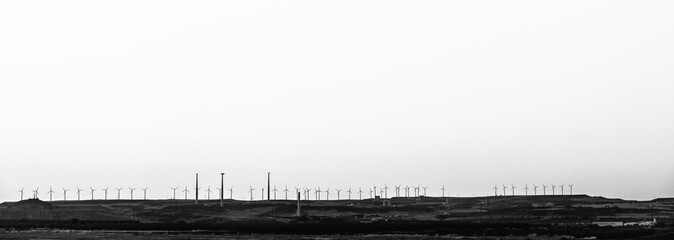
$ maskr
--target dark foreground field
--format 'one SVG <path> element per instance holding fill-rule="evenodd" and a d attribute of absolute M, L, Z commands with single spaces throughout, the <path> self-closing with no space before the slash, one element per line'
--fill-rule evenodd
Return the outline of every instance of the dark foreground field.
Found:
<path fill-rule="evenodd" d="M 247 238 L 263 239 L 302 238 L 312 239 L 318 236 L 329 239 L 356 238 L 380 239 L 403 238 L 423 239 L 432 237 L 455 238 L 461 237 L 526 239 L 547 238 L 611 238 L 674 239 L 674 199 L 658 199 L 651 201 L 629 201 L 582 195 L 567 196 L 534 196 L 455 198 L 395 198 L 384 200 L 376 199 L 328 201 L 301 201 L 302 216 L 296 216 L 296 201 L 241 201 L 229 200 L 221 207 L 218 201 L 201 201 L 197 205 L 193 201 L 171 200 L 116 200 L 66 201 L 44 202 L 34 199 L 18 202 L 8 202 L 0 204 L 0 238 L 29 239 L 39 238 L 60 239 L 77 238 L 81 235 L 102 239 L 110 238 L 145 239 L 186 239 Z M 597 226 L 596 222 L 608 222 L 639 226 L 605 227 Z"/>

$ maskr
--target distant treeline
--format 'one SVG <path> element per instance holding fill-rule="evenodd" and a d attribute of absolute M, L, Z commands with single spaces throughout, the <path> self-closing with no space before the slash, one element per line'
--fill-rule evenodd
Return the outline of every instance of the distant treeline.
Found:
<path fill-rule="evenodd" d="M 642 228 L 618 228 L 572 225 L 531 224 L 527 223 L 485 223 L 463 222 L 433 221 L 395 221 L 366 223 L 332 220 L 283 223 L 274 221 L 240 222 L 199 222 L 187 223 L 183 222 L 169 223 L 143 223 L 135 221 L 82 221 L 74 219 L 67 221 L 15 220 L 0 220 L 0 228 L 6 229 L 23 230 L 44 228 L 51 229 L 94 230 L 122 230 L 133 231 L 137 230 L 150 231 L 197 231 L 210 234 L 309 234 L 314 235 L 335 234 L 348 235 L 371 234 L 410 234 L 433 235 L 488 236 L 527 236 L 533 234 L 540 236 L 562 236 L 612 238 L 632 238 L 662 234 L 672 234 L 672 229 L 664 230 L 660 228 L 656 229 Z"/>

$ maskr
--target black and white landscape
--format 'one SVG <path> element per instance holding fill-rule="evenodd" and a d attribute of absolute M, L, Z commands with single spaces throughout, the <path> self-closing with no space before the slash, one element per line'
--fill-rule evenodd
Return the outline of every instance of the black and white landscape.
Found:
<path fill-rule="evenodd" d="M 346 238 L 502 238 L 671 238 L 674 189 L 674 43 L 674 3 L 665 1 L 265 1 L 6 1 L 0 2 L 0 238 L 223 238 Z"/>

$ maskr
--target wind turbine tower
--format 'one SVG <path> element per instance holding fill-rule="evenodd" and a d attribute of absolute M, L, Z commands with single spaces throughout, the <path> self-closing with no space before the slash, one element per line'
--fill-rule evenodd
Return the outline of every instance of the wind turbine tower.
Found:
<path fill-rule="evenodd" d="M 497 196 L 497 192 L 498 188 L 496 184 L 495 184 L 493 188 L 495 194 L 495 198 Z"/>
<path fill-rule="evenodd" d="M 543 195 L 546 195 L 546 190 L 547 186 L 543 184 L 540 185 L 543 187 Z"/>
<path fill-rule="evenodd" d="M 67 191 L 70 189 L 66 189 L 62 187 L 64 199 L 65 202 L 67 198 Z"/>
<path fill-rule="evenodd" d="M 144 193 L 143 201 L 144 200 L 146 200 L 146 196 L 147 190 L 149 187 L 145 187 L 147 188 L 142 189 Z"/>
<path fill-rule="evenodd" d="M 207 193 L 207 200 L 210 200 L 210 195 L 212 191 L 211 192 L 210 187 L 209 185 L 206 191 Z"/>
<path fill-rule="evenodd" d="M 188 200 L 188 195 L 189 191 L 187 186 L 185 186 L 185 189 L 181 192 L 185 192 L 184 193 L 185 200 Z"/>
<path fill-rule="evenodd" d="M 515 194 L 514 191 L 515 193 L 515 188 L 517 187 L 511 184 L 512 196 L 516 195 Z"/>
<path fill-rule="evenodd" d="M 553 191 L 552 195 L 555 195 L 555 188 L 558 186 L 556 186 L 552 184 L 551 183 L 552 193 Z"/>
<path fill-rule="evenodd" d="M 351 200 L 351 195 L 352 193 L 351 188 L 350 186 L 347 192 L 348 194 L 348 200 Z"/>
<path fill-rule="evenodd" d="M 90 186 L 90 190 L 91 200 L 94 200 L 94 193 L 95 189 L 92 189 L 94 188 Z"/>
<path fill-rule="evenodd" d="M 107 200 L 108 191 L 109 187 L 107 187 L 103 189 L 100 189 L 104 191 L 104 200 L 108 201 Z"/>
<path fill-rule="evenodd" d="M 24 188 L 23 188 L 17 192 L 20 192 L 20 200 L 23 200 L 24 190 Z"/>
<path fill-rule="evenodd" d="M 337 200 L 340 200 L 340 193 L 342 189 L 336 189 L 338 197 Z"/>
<path fill-rule="evenodd" d="M 384 192 L 384 198 L 387 199 L 388 198 L 387 195 L 387 190 L 389 189 L 385 183 Z"/>
<path fill-rule="evenodd" d="M 50 199 L 49 201 L 51 202 L 52 200 L 52 196 L 54 192 L 52 189 L 52 187 L 50 187 L 49 191 L 48 191 Z"/>
<path fill-rule="evenodd" d="M 274 194 L 274 200 L 276 200 L 277 190 L 278 192 L 276 185 L 275 185 L 272 191 Z"/>
<path fill-rule="evenodd" d="M 527 184 L 526 183 L 524 188 L 523 188 L 525 191 L 525 196 L 528 196 L 528 189 L 529 189 Z"/>
<path fill-rule="evenodd" d="M 253 186 L 249 186 L 250 190 L 249 188 L 250 197 L 250 201 L 253 201 L 253 191 L 256 190 L 251 187 Z"/>
<path fill-rule="evenodd" d="M 359 200 L 362 200 L 362 192 L 363 192 L 360 186 L 359 188 L 359 192 L 358 190 L 359 196 Z"/>
<path fill-rule="evenodd" d="M 287 185 L 285 186 L 285 190 L 282 191 L 285 193 L 285 200 L 289 200 L 288 199 L 287 195 L 289 190 L 288 189 Z"/>
<path fill-rule="evenodd" d="M 506 192 L 507 186 L 506 186 L 502 184 L 503 190 L 503 196 L 506 196 Z"/>
<path fill-rule="evenodd" d="M 79 202 L 80 200 L 80 194 L 82 190 L 77 187 L 77 194 L 78 198 L 77 196 Z"/>
<path fill-rule="evenodd" d="M 176 198 L 176 190 L 179 188 L 177 187 L 171 187 L 171 188 L 173 191 L 173 200 L 177 199 Z"/>
<path fill-rule="evenodd" d="M 135 188 L 133 188 L 129 187 L 130 192 L 131 200 L 133 200 L 133 191 L 137 189 Z"/>
<path fill-rule="evenodd" d="M 120 200 L 121 194 L 120 193 L 123 188 L 114 188 L 117 190 L 117 194 L 118 198 L 117 200 Z"/>
<path fill-rule="evenodd" d="M 537 190 L 538 186 L 534 185 L 533 184 L 534 194 L 535 195 L 537 195 Z"/>
<path fill-rule="evenodd" d="M 400 189 L 400 187 L 402 186 L 398 185 L 396 187 L 395 185 L 396 198 L 399 197 Z"/>
<path fill-rule="evenodd" d="M 561 186 L 560 184 L 561 191 L 561 195 L 565 194 L 564 193 L 564 185 L 566 184 L 562 184 Z"/>
<path fill-rule="evenodd" d="M 573 184 L 570 184 L 568 185 L 570 189 L 570 195 L 573 195 Z"/>

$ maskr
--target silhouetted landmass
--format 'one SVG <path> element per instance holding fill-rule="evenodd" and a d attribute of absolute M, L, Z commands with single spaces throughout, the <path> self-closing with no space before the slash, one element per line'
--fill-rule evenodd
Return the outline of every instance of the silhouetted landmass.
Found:
<path fill-rule="evenodd" d="M 219 206 L 219 200 L 201 201 L 197 206 L 192 200 L 112 200 L 64 201 L 44 202 L 34 199 L 17 202 L 7 202 L 0 204 L 0 228 L 17 230 L 40 229 L 188 231 L 197 231 L 215 234 L 298 234 L 321 235 L 404 234 L 471 236 L 550 236 L 618 238 L 650 237 L 655 239 L 673 236 L 674 198 L 662 198 L 650 201 L 630 201 L 582 195 L 567 196 L 528 196 L 449 198 L 390 198 L 390 206 L 379 199 L 326 201 L 302 201 L 302 216 L 296 216 L 296 201 L 244 201 L 226 200 L 224 206 Z M 622 223 L 634 226 L 602 227 L 596 222 Z M 653 225 L 653 218 L 658 221 Z"/>

